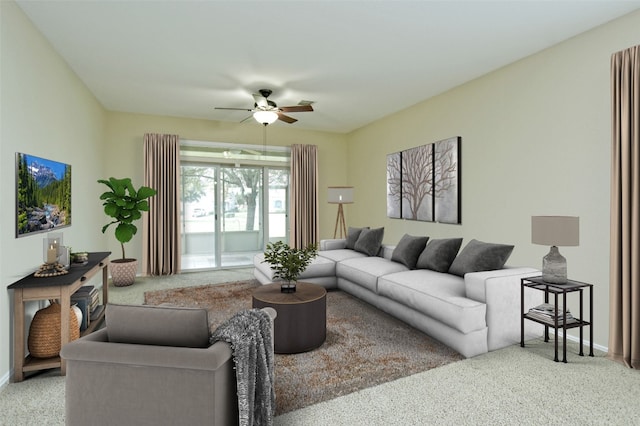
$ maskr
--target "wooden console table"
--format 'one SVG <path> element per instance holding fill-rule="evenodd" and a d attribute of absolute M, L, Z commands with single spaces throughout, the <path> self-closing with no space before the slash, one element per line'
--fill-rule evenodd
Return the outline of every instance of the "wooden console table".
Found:
<path fill-rule="evenodd" d="M 14 369 L 13 382 L 21 382 L 24 378 L 24 373 L 60 367 L 62 376 L 66 374 L 65 362 L 58 356 L 44 359 L 40 359 L 25 355 L 25 317 L 24 302 L 31 301 L 58 299 L 61 306 L 61 344 L 63 345 L 69 342 L 70 336 L 70 296 L 87 281 L 102 270 L 102 304 L 106 305 L 108 301 L 108 268 L 110 252 L 89 253 L 88 264 L 79 266 L 71 266 L 68 274 L 51 277 L 36 277 L 31 274 L 12 284 L 7 288 L 14 291 Z M 100 323 L 104 314 L 104 310 L 100 317 L 95 320 L 81 335 L 90 334 Z"/>

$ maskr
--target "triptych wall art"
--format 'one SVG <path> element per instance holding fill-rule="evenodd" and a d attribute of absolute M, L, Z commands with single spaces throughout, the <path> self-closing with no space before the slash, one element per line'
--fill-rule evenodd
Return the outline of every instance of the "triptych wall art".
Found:
<path fill-rule="evenodd" d="M 454 137 L 440 141 L 387 155 L 387 216 L 392 218 L 457 224 L 461 223 L 460 159 L 461 155 L 461 137 Z"/>

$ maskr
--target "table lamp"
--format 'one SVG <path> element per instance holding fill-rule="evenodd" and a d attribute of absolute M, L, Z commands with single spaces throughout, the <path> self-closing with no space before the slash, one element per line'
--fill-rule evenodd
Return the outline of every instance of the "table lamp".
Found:
<path fill-rule="evenodd" d="M 567 282 L 567 268 L 566 259 L 559 253 L 558 246 L 579 246 L 579 217 L 571 216 L 532 216 L 531 221 L 532 243 L 537 244 L 551 246 L 550 251 L 543 259 L 542 276 L 544 282 L 556 284 L 563 284 Z"/>
<path fill-rule="evenodd" d="M 331 204 L 338 204 L 338 210 L 334 232 L 334 238 L 337 238 L 338 233 L 338 229 L 340 229 L 340 238 L 346 238 L 347 234 L 346 225 L 344 217 L 343 204 L 348 204 L 353 203 L 354 188 L 350 186 L 337 186 L 333 187 L 328 187 L 328 202 Z"/>

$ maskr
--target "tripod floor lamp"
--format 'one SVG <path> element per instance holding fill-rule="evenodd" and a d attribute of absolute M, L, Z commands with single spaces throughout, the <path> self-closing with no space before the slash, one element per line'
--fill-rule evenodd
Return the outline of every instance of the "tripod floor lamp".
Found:
<path fill-rule="evenodd" d="M 328 187 L 328 202 L 331 204 L 338 204 L 338 209 L 335 227 L 334 230 L 334 238 L 338 238 L 338 230 L 340 231 L 339 238 L 346 238 L 347 234 L 346 225 L 344 215 L 343 204 L 349 204 L 353 203 L 354 188 L 350 186 L 336 186 L 334 187 Z"/>

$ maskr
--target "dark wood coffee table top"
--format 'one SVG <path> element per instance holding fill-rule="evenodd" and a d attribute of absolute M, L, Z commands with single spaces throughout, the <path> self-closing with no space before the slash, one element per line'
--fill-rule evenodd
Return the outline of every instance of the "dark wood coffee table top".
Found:
<path fill-rule="evenodd" d="M 322 298 L 326 295 L 326 289 L 323 287 L 318 285 L 302 282 L 298 282 L 296 286 L 296 291 L 292 293 L 285 293 L 281 292 L 280 283 L 275 283 L 264 285 L 256 289 L 253 293 L 253 298 L 254 298 L 263 302 L 273 304 L 297 304 L 310 302 Z"/>

